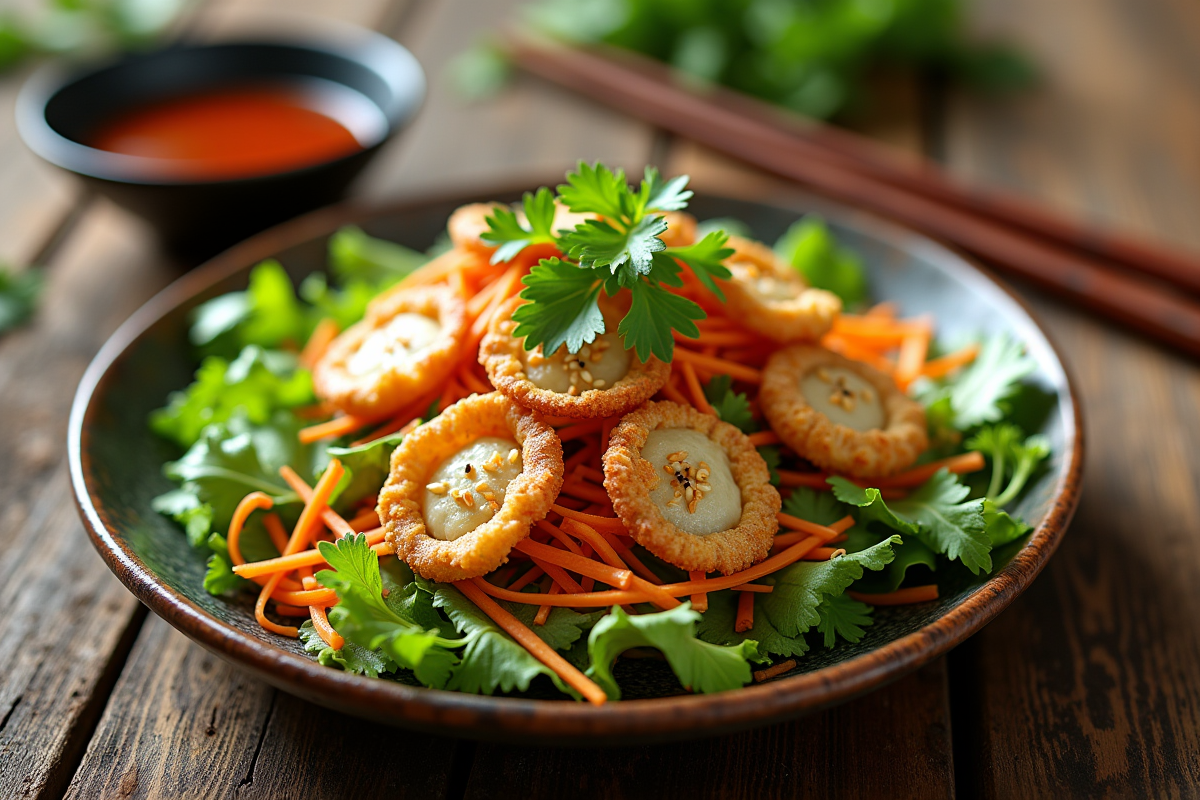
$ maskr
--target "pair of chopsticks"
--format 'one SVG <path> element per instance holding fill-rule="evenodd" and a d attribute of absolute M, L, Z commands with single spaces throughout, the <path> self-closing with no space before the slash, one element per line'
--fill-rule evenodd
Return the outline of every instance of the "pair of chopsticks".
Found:
<path fill-rule="evenodd" d="M 869 139 L 818 123 L 801 121 L 760 101 L 722 87 L 684 88 L 667 66 L 615 48 L 579 48 L 519 35 L 508 40 L 510 54 L 524 70 L 589 96 L 659 127 L 765 170 L 806 185 L 836 200 L 888 216 L 976 255 L 998 271 L 1025 280 L 1150 337 L 1200 358 L 1200 277 L 1200 260 L 1145 242 L 1091 230 L 1021 200 L 963 188 L 931 163 L 916 167 L 895 158 Z"/>

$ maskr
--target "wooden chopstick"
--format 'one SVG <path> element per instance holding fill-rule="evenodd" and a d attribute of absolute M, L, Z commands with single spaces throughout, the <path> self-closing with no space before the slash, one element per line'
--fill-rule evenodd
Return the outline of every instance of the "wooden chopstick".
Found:
<path fill-rule="evenodd" d="M 1052 220 L 1044 225 L 1046 235 L 1054 228 L 1070 229 L 1069 236 L 1052 237 L 1033 233 L 1027 225 L 985 214 L 985 201 L 967 203 L 949 199 L 952 185 L 948 180 L 939 189 L 917 192 L 910 186 L 882 179 L 867 159 L 848 169 L 846 152 L 831 158 L 829 149 L 763 119 L 769 112 L 746 113 L 757 101 L 717 88 L 702 94 L 679 87 L 661 68 L 645 69 L 645 59 L 593 49 L 581 49 L 529 38 L 513 38 L 509 45 L 514 58 L 527 71 L 585 94 L 652 123 L 784 177 L 812 186 L 830 197 L 884 214 L 970 251 L 1007 274 L 1012 274 L 1195 356 L 1200 356 L 1200 305 L 1130 271 L 1136 266 L 1145 274 L 1152 269 L 1094 255 L 1096 248 L 1125 251 L 1148 246 L 1123 240 L 1107 240 L 1066 222 Z M 1188 266 L 1187 258 L 1171 254 L 1178 268 L 1166 269 L 1167 261 L 1156 262 L 1155 278 L 1173 277 L 1176 285 L 1200 289 L 1200 266 Z M 1083 248 L 1077 245 L 1094 240 L 1103 244 Z M 1023 211 L 1031 219 L 1042 212 Z"/>

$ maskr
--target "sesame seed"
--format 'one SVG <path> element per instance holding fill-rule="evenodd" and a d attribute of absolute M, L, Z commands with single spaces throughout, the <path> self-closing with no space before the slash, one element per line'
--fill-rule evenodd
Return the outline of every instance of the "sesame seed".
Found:
<path fill-rule="evenodd" d="M 435 483 L 431 483 L 426 486 L 427 490 L 428 490 L 436 495 L 445 495 L 449 489 L 445 482 L 437 482 Z"/>
<path fill-rule="evenodd" d="M 703 492 L 709 492 L 714 491 L 710 484 L 704 483 L 698 483 L 695 488 Z"/>
<path fill-rule="evenodd" d="M 475 486 L 475 490 L 480 492 L 482 494 L 486 492 L 490 491 L 491 487 L 486 481 L 479 481 Z"/>
<path fill-rule="evenodd" d="M 510 450 L 508 454 L 507 459 L 510 464 L 514 464 L 518 461 L 519 457 L 519 451 L 515 448 Z"/>
<path fill-rule="evenodd" d="M 465 505 L 470 508 L 474 507 L 474 500 L 473 495 L 470 491 L 466 491 L 460 496 Z"/>
<path fill-rule="evenodd" d="M 583 369 L 581 373 L 581 377 L 585 382 L 590 384 L 593 383 L 593 378 L 589 370 Z"/>
<path fill-rule="evenodd" d="M 667 456 L 668 461 L 675 462 L 681 462 L 688 458 L 688 454 L 686 451 L 678 451 Z"/>
<path fill-rule="evenodd" d="M 593 387 L 597 389 L 603 388 L 606 384 L 606 381 L 602 379 L 598 379 L 592 382 Z"/>

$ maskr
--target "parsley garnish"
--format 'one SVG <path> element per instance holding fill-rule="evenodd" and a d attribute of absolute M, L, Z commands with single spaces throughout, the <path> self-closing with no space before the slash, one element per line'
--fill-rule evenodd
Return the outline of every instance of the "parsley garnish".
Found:
<path fill-rule="evenodd" d="M 716 280 L 731 277 L 723 262 L 731 254 L 724 231 L 713 231 L 692 245 L 669 249 L 660 237 L 668 228 L 663 212 L 685 209 L 693 192 L 686 189 L 687 176 L 664 180 L 656 169 L 648 167 L 636 191 L 629 186 L 623 171 L 581 163 L 557 189 L 557 198 L 547 187 L 522 198 L 523 219 L 512 208 L 496 207 L 482 240 L 497 246 L 493 262 L 510 260 L 530 244 L 554 243 L 565 258 L 542 259 L 522 281 L 525 287 L 520 296 L 527 302 L 514 313 L 515 335 L 524 338 L 526 350 L 540 346 L 549 354 L 564 346 L 573 354 L 607 330 L 598 304 L 602 290 L 609 298 L 626 289 L 631 294 L 630 308 L 617 328 L 626 349 L 633 349 L 643 362 L 653 355 L 668 363 L 672 358 L 676 331 L 691 339 L 700 336 L 695 321 L 707 316 L 698 304 L 665 288 L 682 286 L 680 263 L 689 267 L 703 286 L 724 300 Z M 553 230 L 557 202 L 574 213 L 598 215 L 567 230 Z"/>

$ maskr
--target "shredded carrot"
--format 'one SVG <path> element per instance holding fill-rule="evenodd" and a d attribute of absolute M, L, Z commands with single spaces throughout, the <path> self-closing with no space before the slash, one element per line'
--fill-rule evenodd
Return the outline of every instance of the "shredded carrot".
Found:
<path fill-rule="evenodd" d="M 704 355 L 678 346 L 674 351 L 676 359 L 684 363 L 689 363 L 696 367 L 703 367 L 711 370 L 719 374 L 728 374 L 734 379 L 756 384 L 761 383 L 762 375 L 761 371 L 749 368 L 741 364 L 723 359 Z"/>
<path fill-rule="evenodd" d="M 585 462 L 590 460 L 598 454 L 595 445 L 589 442 L 577 452 L 564 461 L 564 474 L 569 473 Z"/>
<path fill-rule="evenodd" d="M 280 616 L 291 617 L 310 617 L 310 608 L 306 607 L 292 606 L 284 604 L 276 603 L 275 608 L 275 613 Z"/>
<path fill-rule="evenodd" d="M 772 593 L 774 587 L 770 585 L 747 583 L 732 587 L 731 588 L 732 591 L 752 593 Z"/>
<path fill-rule="evenodd" d="M 700 342 L 708 346 L 721 347 L 740 347 L 755 345 L 760 345 L 763 341 L 762 337 L 752 333 L 739 330 L 729 330 L 727 331 L 714 331 L 702 333 L 700 340 L 690 339 L 677 331 L 673 331 L 673 335 L 676 341 L 682 344 L 693 346 Z"/>
<path fill-rule="evenodd" d="M 954 473 L 960 474 L 973 472 L 983 469 L 985 465 L 985 458 L 978 450 L 931 462 L 887 478 L 876 479 L 871 482 L 878 488 L 914 488 L 926 482 L 940 469 L 945 468 Z"/>
<path fill-rule="evenodd" d="M 286 465 L 280 468 L 280 475 L 293 491 L 306 503 L 310 502 L 313 496 L 313 491 L 303 479 L 289 466 Z M 354 527 L 331 508 L 326 507 L 321 513 L 321 519 L 335 534 L 338 538 L 355 533 Z"/>
<path fill-rule="evenodd" d="M 973 362 L 978 355 L 980 348 L 979 343 L 973 343 L 969 345 L 951 353 L 926 361 L 921 368 L 920 375 L 932 379 L 938 379 L 944 377 L 957 369 Z"/>
<path fill-rule="evenodd" d="M 592 548 L 606 564 L 618 569 L 630 569 L 608 539 L 602 534 L 586 524 L 573 520 L 566 520 L 564 527 L 570 534 L 576 536 Z"/>
<path fill-rule="evenodd" d="M 880 594 L 871 594 L 847 591 L 846 594 L 859 601 L 873 605 L 902 605 L 928 602 L 938 599 L 939 595 L 937 584 L 900 589 L 893 592 Z"/>
<path fill-rule="evenodd" d="M 336 321 L 330 318 L 323 318 L 317 324 L 304 347 L 298 359 L 301 366 L 307 369 L 311 370 L 324 355 L 330 345 L 339 334 L 339 327 Z"/>
<path fill-rule="evenodd" d="M 660 391 L 664 395 L 669 399 L 682 405 L 691 405 L 688 399 L 672 384 L 669 382 L 664 385 Z"/>
<path fill-rule="evenodd" d="M 782 443 L 780 437 L 773 431 L 767 430 L 753 433 L 746 436 L 755 447 L 778 444 Z"/>
<path fill-rule="evenodd" d="M 780 512 L 777 516 L 779 523 L 790 530 L 800 531 L 810 535 L 821 537 L 825 541 L 829 541 L 837 537 L 841 530 L 835 530 L 828 526 L 820 525 Z"/>
<path fill-rule="evenodd" d="M 371 424 L 372 420 L 352 415 L 343 415 L 323 423 L 301 429 L 298 434 L 299 441 L 303 444 L 311 444 L 324 439 L 345 436 L 353 433 Z"/>
<path fill-rule="evenodd" d="M 515 580 L 507 589 L 510 591 L 516 592 L 533 582 L 544 575 L 544 570 L 535 564 L 531 569 Z"/>
<path fill-rule="evenodd" d="M 564 682 L 573 688 L 594 705 L 600 705 L 608 701 L 604 691 L 539 638 L 526 626 L 486 595 L 478 584 L 480 578 L 473 581 L 460 581 L 455 584 L 461 591 L 498 625 L 523 646 L 536 658 L 560 676 Z"/>
<path fill-rule="evenodd" d="M 352 443 L 356 447 L 399 432 L 406 433 L 415 428 L 417 419 L 439 398 L 445 386 L 441 386 L 422 396 L 385 424 Z"/>
<path fill-rule="evenodd" d="M 751 630 L 754 624 L 754 594 L 750 592 L 743 592 L 738 596 L 738 600 L 736 616 L 734 628 L 735 632 L 741 633 Z"/>
<path fill-rule="evenodd" d="M 325 608 L 320 606 L 309 606 L 309 612 L 314 628 L 329 647 L 339 651 L 345 644 L 345 640 L 333 628 L 329 622 Z"/>
<path fill-rule="evenodd" d="M 305 567 L 322 565 L 326 563 L 318 549 L 309 549 L 284 556 L 236 565 L 232 570 L 243 578 L 251 578 L 281 572 L 287 572 Z M 384 540 L 385 533 L 381 530 L 367 536 L 367 542 L 375 553 L 380 556 L 393 554 L 394 550 L 393 546 Z"/>
<path fill-rule="evenodd" d="M 708 610 L 708 597 L 707 593 L 698 593 L 691 596 L 692 605 L 695 610 L 702 613 Z M 702 570 L 693 570 L 689 572 L 689 579 L 692 581 L 703 581 L 706 577 L 706 573 Z"/>
<path fill-rule="evenodd" d="M 573 510 L 557 504 L 553 504 L 550 509 L 565 518 L 572 519 L 582 522 L 601 532 L 626 533 L 625 525 L 619 519 L 602 517 Z"/>
<path fill-rule="evenodd" d="M 864 312 L 863 316 L 869 318 L 895 319 L 898 312 L 898 307 L 894 301 L 884 301 L 876 304 Z"/>
<path fill-rule="evenodd" d="M 288 533 L 284 528 L 281 520 L 278 515 L 273 512 L 264 516 L 264 525 L 277 551 L 281 554 L 286 547 L 288 538 Z"/>
<path fill-rule="evenodd" d="M 316 588 L 315 589 L 292 591 L 278 589 L 272 592 L 271 597 L 277 603 L 281 602 L 288 605 L 303 606 L 322 605 L 330 608 L 338 602 L 338 597 L 334 589 Z M 267 581 L 273 580 L 284 573 L 275 573 Z"/>
<path fill-rule="evenodd" d="M 574 472 L 583 479 L 591 481 L 602 486 L 605 476 L 601 471 L 583 464 L 581 464 L 575 468 Z"/>
<path fill-rule="evenodd" d="M 695 368 L 691 363 L 685 361 L 678 365 L 691 399 L 691 405 L 701 412 L 715 416 L 716 412 L 707 399 L 700 384 Z"/>
<path fill-rule="evenodd" d="M 592 577 L 614 587 L 629 588 L 636 577 L 628 570 L 621 570 L 568 551 L 559 550 L 529 539 L 524 539 L 516 544 L 514 548 L 532 557 L 586 576 Z"/>
<path fill-rule="evenodd" d="M 539 529 L 551 535 L 565 547 L 572 552 L 579 555 L 583 555 L 583 551 L 575 541 L 562 530 L 545 520 L 540 520 L 536 524 Z"/>
<path fill-rule="evenodd" d="M 603 419 L 596 419 L 580 422 L 557 430 L 561 441 L 565 442 L 591 435 L 600 432 L 603 423 Z"/>
<path fill-rule="evenodd" d="M 765 669 L 753 672 L 753 677 L 756 682 L 763 682 L 788 672 L 797 667 L 797 662 L 793 659 L 789 659 Z"/>
<path fill-rule="evenodd" d="M 443 412 L 447 408 L 456 403 L 468 394 L 466 391 L 456 379 L 452 376 L 447 382 L 442 396 L 438 403 L 437 409 L 439 413 Z"/>
<path fill-rule="evenodd" d="M 274 504 L 273 498 L 262 492 L 252 492 L 244 497 L 238 504 L 233 515 L 227 534 L 227 545 L 231 562 L 235 565 L 245 563 L 239 544 L 241 532 L 250 515 L 256 510 L 270 510 Z"/>
<path fill-rule="evenodd" d="M 611 432 L 620 421 L 620 417 L 614 417 L 605 418 L 602 428 L 601 445 L 601 451 L 607 451 L 610 442 Z M 600 472 L 599 482 L 603 483 L 603 474 Z"/>
<path fill-rule="evenodd" d="M 608 495 L 604 490 L 586 483 L 581 480 L 566 482 L 561 490 L 561 494 L 574 497 L 596 503 L 605 503 L 611 501 Z"/>
<path fill-rule="evenodd" d="M 599 531 L 598 533 L 604 538 L 606 542 L 618 552 L 622 560 L 640 577 L 656 585 L 660 585 L 664 582 L 640 560 L 634 552 L 621 541 L 617 535 L 609 532 Z"/>
<path fill-rule="evenodd" d="M 554 582 L 551 591 L 556 587 L 565 592 L 574 593 L 582 593 L 583 589 L 576 581 L 569 576 L 565 570 L 554 564 L 536 558 L 532 558 L 535 565 L 540 566 L 543 570 Z"/>
<path fill-rule="evenodd" d="M 474 373 L 472 365 L 468 363 L 458 371 L 457 376 L 460 382 L 468 391 L 480 394 L 489 394 L 494 388 L 485 382 Z"/>
<path fill-rule="evenodd" d="M 780 478 L 780 484 L 785 487 L 805 487 L 817 489 L 829 489 L 827 482 L 828 474 L 821 472 L 798 472 L 780 469 L 776 471 Z"/>
<path fill-rule="evenodd" d="M 930 326 L 907 334 L 902 341 L 894 375 L 897 385 L 904 391 L 920 375 L 925 362 L 932 335 Z"/>
<path fill-rule="evenodd" d="M 552 610 L 551 606 L 548 605 L 540 607 L 536 613 L 533 621 L 535 625 L 541 626 L 545 625 Z M 560 586 L 557 582 L 552 584 L 549 590 L 549 594 L 558 594 L 562 592 Z"/>
<path fill-rule="evenodd" d="M 361 532 L 380 527 L 380 521 L 376 508 L 373 506 L 366 509 L 348 521 L 350 528 L 355 532 Z"/>
<path fill-rule="evenodd" d="M 864 362 L 886 374 L 892 374 L 895 368 L 894 364 L 886 358 L 878 353 L 869 349 L 846 337 L 835 333 L 829 333 L 822 340 L 822 344 L 828 349 L 849 359 Z"/>

